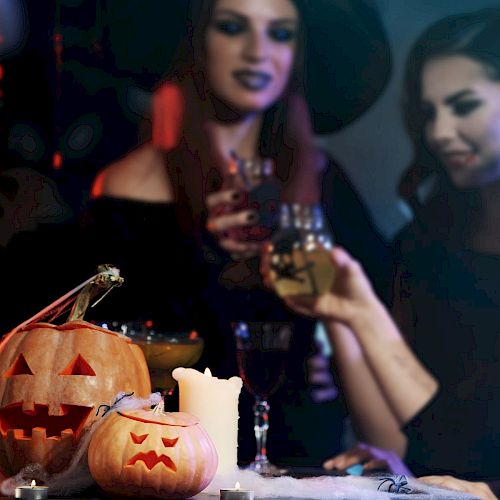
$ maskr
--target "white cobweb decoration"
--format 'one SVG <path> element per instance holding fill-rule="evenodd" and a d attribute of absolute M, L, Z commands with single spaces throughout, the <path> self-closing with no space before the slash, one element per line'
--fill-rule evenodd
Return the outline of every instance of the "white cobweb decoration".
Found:
<path fill-rule="evenodd" d="M 203 491 L 203 495 L 219 497 L 220 489 L 234 488 L 237 482 L 242 490 L 252 490 L 257 498 L 297 498 L 311 500 L 326 500 L 330 499 L 341 500 L 400 500 L 470 500 L 477 498 L 468 494 L 435 487 L 422 483 L 415 479 L 408 477 L 404 478 L 409 482 L 405 485 L 412 491 L 405 493 L 387 492 L 388 483 L 378 491 L 377 489 L 381 482 L 380 477 L 370 476 L 324 476 L 298 479 L 289 476 L 273 477 L 263 477 L 252 470 L 238 470 L 217 474 L 209 486 Z M 391 478 L 396 482 L 402 477 L 389 474 L 383 477 Z"/>
<path fill-rule="evenodd" d="M 102 414 L 102 418 L 96 420 L 81 439 L 73 457 L 66 469 L 58 473 L 50 474 L 46 471 L 41 464 L 29 464 L 15 475 L 4 480 L 0 485 L 0 493 L 5 496 L 14 497 L 16 487 L 30 484 L 33 479 L 44 483 L 49 489 L 50 495 L 67 496 L 84 491 L 95 483 L 89 471 L 87 460 L 87 452 L 93 434 L 105 419 L 113 412 L 150 407 L 159 403 L 161 399 L 161 393 L 152 393 L 147 399 L 136 398 L 129 394 L 121 392 L 117 395 L 115 402 L 110 405 L 101 405 L 97 411 L 103 406 L 107 408 Z"/>

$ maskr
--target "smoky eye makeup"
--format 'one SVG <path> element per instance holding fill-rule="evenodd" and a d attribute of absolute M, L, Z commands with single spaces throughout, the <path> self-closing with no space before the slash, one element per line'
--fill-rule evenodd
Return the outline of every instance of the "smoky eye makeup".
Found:
<path fill-rule="evenodd" d="M 279 27 L 275 26 L 268 29 L 268 34 L 271 39 L 277 42 L 281 42 L 285 43 L 294 40 L 296 36 L 296 30 L 292 28 L 288 27 Z"/>
<path fill-rule="evenodd" d="M 216 31 L 223 34 L 230 36 L 234 36 L 239 34 L 243 32 L 246 28 L 245 22 L 236 18 L 223 17 L 215 18 L 211 23 L 212 28 Z"/>
<path fill-rule="evenodd" d="M 454 114 L 458 116 L 466 116 L 471 113 L 475 110 L 482 105 L 482 101 L 478 99 L 463 99 L 465 100 L 458 101 L 453 104 L 452 107 Z"/>

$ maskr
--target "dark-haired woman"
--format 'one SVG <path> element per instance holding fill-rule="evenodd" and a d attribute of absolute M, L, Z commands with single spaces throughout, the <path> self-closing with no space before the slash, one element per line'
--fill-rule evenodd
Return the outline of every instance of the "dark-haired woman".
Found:
<path fill-rule="evenodd" d="M 350 353 L 358 352 L 366 368 L 397 418 L 399 425 L 383 447 L 397 450 L 413 473 L 434 484 L 471 492 L 485 499 L 494 498 L 492 490 L 498 494 L 500 417 L 499 344 L 500 302 L 500 55 L 500 10 L 491 8 L 445 18 L 432 25 L 416 41 L 408 57 L 403 101 L 407 126 L 415 148 L 415 159 L 400 184 L 401 193 L 415 210 L 415 220 L 399 234 L 396 240 L 397 264 L 393 312 L 402 332 L 412 347 L 410 352 L 380 304 L 371 309 L 371 319 L 360 313 L 354 323 L 348 321 L 350 333 L 339 333 L 335 321 L 330 323 L 333 342 L 344 346 L 348 337 L 352 341 Z M 377 452 L 364 445 L 326 462 L 326 466 L 343 468 L 359 461 L 369 462 L 367 468 L 379 465 L 381 461 L 373 459 Z M 289 303 L 297 309 L 344 321 L 338 301 L 313 305 Z M 346 256 L 346 273 L 351 277 L 359 275 L 359 267 Z M 380 416 L 375 407 L 362 418 L 374 422 Z M 377 445 L 373 433 L 366 441 Z M 391 370 L 400 375 L 383 378 Z M 352 392 L 354 402 L 358 395 Z"/>
<path fill-rule="evenodd" d="M 262 243 L 225 235 L 240 227 L 258 227 L 261 222 L 255 210 L 232 210 L 247 193 L 241 184 L 227 188 L 232 155 L 254 163 L 270 158 L 275 166 L 275 179 L 283 199 L 303 203 L 325 203 L 337 240 L 353 251 L 381 279 L 386 250 L 364 206 L 341 169 L 314 145 L 314 132 L 332 132 L 356 118 L 377 98 L 387 80 L 389 65 L 388 45 L 379 19 L 371 3 L 359 0 L 353 2 L 288 0 L 159 1 L 157 15 L 165 18 L 165 45 L 177 26 L 188 25 L 187 35 L 179 42 L 179 49 L 165 77 L 153 93 L 152 138 L 101 171 L 93 183 L 91 204 L 85 214 L 81 251 L 89 257 L 84 262 L 111 262 L 120 268 L 126 284 L 101 302 L 90 314 L 102 318 L 152 320 L 161 329 L 197 329 L 207 342 L 201 367 L 208 366 L 219 376 L 234 375 L 236 366 L 231 320 L 293 320 L 295 332 L 285 385 L 271 399 L 271 427 L 267 451 L 272 461 L 318 466 L 325 457 L 340 449 L 344 407 L 331 380 L 312 382 L 317 373 L 307 363 L 315 356 L 314 322 L 291 314 L 260 282 L 257 254 Z M 250 461 L 255 454 L 250 397 L 244 392 L 240 412 L 240 461 Z M 121 2 L 107 1 L 109 16 L 116 25 L 125 9 Z M 317 428 L 329 429 L 328 438 L 316 432 Z M 343 46 L 332 44 L 332 32 Z M 147 40 L 150 34 L 137 18 Z"/>

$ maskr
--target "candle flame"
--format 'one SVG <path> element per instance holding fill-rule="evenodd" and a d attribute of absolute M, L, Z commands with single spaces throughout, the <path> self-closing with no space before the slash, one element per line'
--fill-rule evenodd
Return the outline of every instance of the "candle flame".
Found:
<path fill-rule="evenodd" d="M 240 488 L 240 484 L 238 481 L 235 483 L 235 488 L 233 489 L 237 490 L 240 490 L 241 486 Z"/>
<path fill-rule="evenodd" d="M 31 486 L 33 489 L 36 485 L 36 482 L 37 481 L 33 480 L 31 482 Z"/>
<path fill-rule="evenodd" d="M 208 377 L 212 377 L 212 375 L 211 370 L 207 367 L 206 366 L 204 373 L 204 375 Z"/>

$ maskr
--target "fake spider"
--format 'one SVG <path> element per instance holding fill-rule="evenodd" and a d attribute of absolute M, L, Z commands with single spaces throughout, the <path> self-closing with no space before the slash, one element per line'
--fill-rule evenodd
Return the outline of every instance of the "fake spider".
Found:
<path fill-rule="evenodd" d="M 411 492 L 411 488 L 407 487 L 408 482 L 405 475 L 401 475 L 394 478 L 390 477 L 386 477 L 380 478 L 381 482 L 376 490 L 380 490 L 384 484 L 389 483 L 388 487 L 386 491 L 392 493 L 397 493 L 406 494 Z"/>
<path fill-rule="evenodd" d="M 293 262 L 284 262 L 281 258 L 278 263 L 272 263 L 271 268 L 277 275 L 276 281 L 283 279 L 288 279 L 302 283 L 306 280 L 297 276 L 301 272 L 305 271 L 314 266 L 314 263 L 309 262 L 302 267 L 296 268 Z"/>

